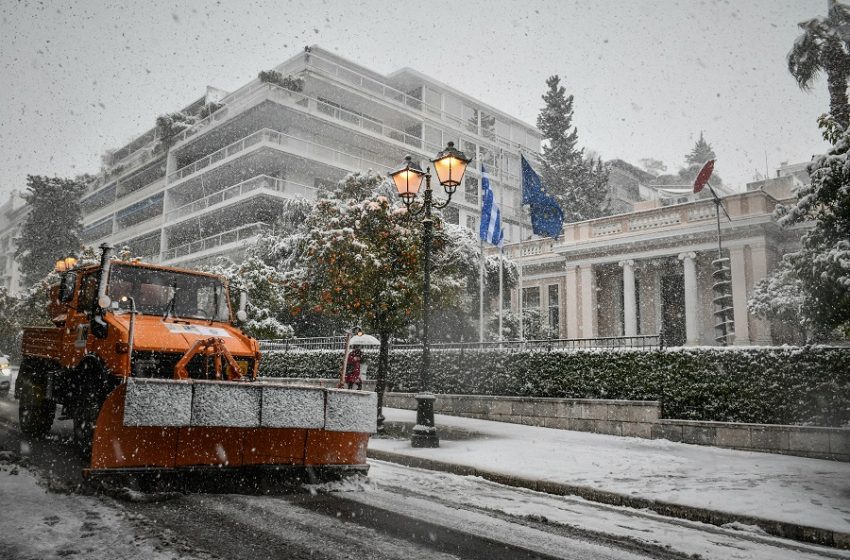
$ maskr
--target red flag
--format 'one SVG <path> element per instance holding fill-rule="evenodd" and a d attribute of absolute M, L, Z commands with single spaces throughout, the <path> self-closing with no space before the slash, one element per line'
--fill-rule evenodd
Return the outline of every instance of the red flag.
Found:
<path fill-rule="evenodd" d="M 698 193 L 705 187 L 711 176 L 713 171 L 715 160 L 712 159 L 707 161 L 702 168 L 695 180 L 693 187 L 693 192 Z"/>

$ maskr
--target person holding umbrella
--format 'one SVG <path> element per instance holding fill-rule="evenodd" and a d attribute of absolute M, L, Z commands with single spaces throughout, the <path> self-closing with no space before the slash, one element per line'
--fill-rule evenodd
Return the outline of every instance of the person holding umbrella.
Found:
<path fill-rule="evenodd" d="M 362 383 L 363 375 L 366 370 L 365 357 L 360 347 L 364 345 L 379 345 L 379 341 L 375 337 L 363 333 L 363 330 L 358 327 L 347 335 L 345 344 L 344 355 L 337 388 L 342 388 L 345 386 L 350 389 L 357 384 L 357 390 L 362 390 Z"/>

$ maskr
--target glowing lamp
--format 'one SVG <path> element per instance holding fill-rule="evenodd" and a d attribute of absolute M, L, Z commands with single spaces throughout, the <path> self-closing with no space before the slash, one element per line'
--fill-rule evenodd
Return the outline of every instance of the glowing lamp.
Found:
<path fill-rule="evenodd" d="M 442 152 L 438 153 L 436 157 L 432 162 L 439 181 L 447 193 L 454 193 L 461 182 L 467 166 L 471 159 L 466 157 L 464 153 L 456 149 L 453 142 L 448 142 L 447 146 Z"/>
<path fill-rule="evenodd" d="M 419 191 L 423 180 L 426 174 L 422 171 L 420 166 L 412 161 L 412 156 L 406 155 L 404 166 L 398 170 L 389 174 L 392 179 L 400 197 L 406 204 L 411 204 Z"/>

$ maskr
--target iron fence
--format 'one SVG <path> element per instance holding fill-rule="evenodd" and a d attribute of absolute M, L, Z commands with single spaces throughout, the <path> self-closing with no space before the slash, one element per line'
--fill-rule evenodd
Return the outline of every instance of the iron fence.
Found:
<path fill-rule="evenodd" d="M 461 351 L 489 351 L 494 350 L 507 352 L 528 351 L 561 351 L 623 349 L 653 350 L 663 348 L 663 341 L 661 335 L 650 335 L 563 339 L 551 339 L 478 342 L 444 343 L 431 343 L 430 348 L 432 352 Z M 345 336 L 328 337 L 296 338 L 259 341 L 261 352 L 289 352 L 326 350 L 327 351 L 342 351 L 345 345 Z M 422 342 L 404 342 L 390 341 L 390 350 L 421 350 Z"/>

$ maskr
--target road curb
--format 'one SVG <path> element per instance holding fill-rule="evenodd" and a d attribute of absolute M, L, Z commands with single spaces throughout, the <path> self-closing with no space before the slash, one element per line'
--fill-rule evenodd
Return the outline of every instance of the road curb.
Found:
<path fill-rule="evenodd" d="M 771 535 L 807 543 L 817 544 L 842 549 L 850 549 L 850 533 L 841 532 L 751 516 L 742 515 L 621 494 L 585 486 L 574 485 L 551 481 L 538 480 L 485 470 L 479 468 L 412 456 L 369 448 L 367 454 L 369 458 L 391 462 L 422 469 L 442 471 L 465 476 L 477 476 L 495 483 L 557 495 L 574 495 L 594 502 L 637 509 L 649 509 L 664 516 L 701 522 L 719 526 L 734 522 L 757 526 Z"/>

